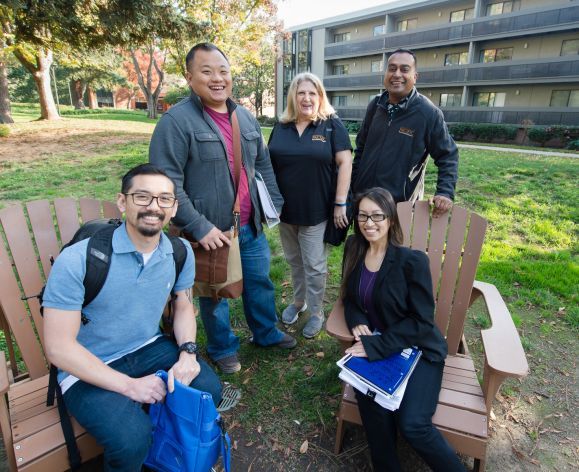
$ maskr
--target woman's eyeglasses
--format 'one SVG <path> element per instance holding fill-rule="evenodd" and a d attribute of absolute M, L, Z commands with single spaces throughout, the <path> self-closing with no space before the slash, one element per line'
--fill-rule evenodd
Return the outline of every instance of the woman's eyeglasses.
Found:
<path fill-rule="evenodd" d="M 369 218 L 370 219 L 374 222 L 379 222 L 383 221 L 387 219 L 387 215 L 379 213 L 375 214 L 370 214 L 372 215 L 363 214 L 357 214 L 356 217 L 357 221 L 361 223 L 367 222 Z"/>

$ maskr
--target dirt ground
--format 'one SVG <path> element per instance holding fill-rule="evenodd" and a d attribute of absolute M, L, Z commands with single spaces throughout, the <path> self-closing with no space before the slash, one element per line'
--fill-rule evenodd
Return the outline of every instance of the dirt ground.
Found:
<path fill-rule="evenodd" d="M 558 326 L 556 342 L 541 333 L 539 318 L 535 327 L 524 334 L 534 342 L 526 347 L 531 373 L 525 380 L 507 382 L 494 404 L 490 426 L 491 436 L 487 454 L 487 471 L 566 471 L 579 470 L 578 426 L 579 396 L 576 382 L 578 353 L 576 334 L 564 325 Z M 239 406 L 225 415 L 234 444 L 232 455 L 233 471 L 370 471 L 369 456 L 362 429 L 354 426 L 348 427 L 343 452 L 337 456 L 332 453 L 336 424 L 325 425 L 309 437 L 307 451 L 300 452 L 300 445 L 285 449 L 267 437 L 258 435 L 258 440 L 247 440 L 248 435 L 236 419 L 243 406 Z M 134 122 L 86 120 L 62 120 L 54 123 L 15 124 L 8 138 L 0 140 L 0 162 L 48 159 L 53 155 L 68 152 L 88 157 L 106 147 L 147 140 L 155 125 Z M 407 445 L 401 443 L 400 452 L 406 471 L 429 470 Z M 480 349 L 478 338 L 472 337 L 471 351 L 476 354 Z M 0 470 L 6 470 L 4 451 L 0 451 Z M 98 462 L 82 470 L 98 470 L 100 466 Z M 464 458 L 465 464 L 472 467 L 472 459 Z"/>

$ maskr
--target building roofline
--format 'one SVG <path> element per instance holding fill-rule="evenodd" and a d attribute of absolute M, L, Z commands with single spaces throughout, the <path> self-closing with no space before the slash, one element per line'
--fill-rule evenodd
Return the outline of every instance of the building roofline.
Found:
<path fill-rule="evenodd" d="M 449 0 L 400 0 L 387 4 L 379 5 L 354 12 L 345 13 L 341 15 L 326 18 L 307 23 L 297 25 L 284 29 L 289 32 L 294 32 L 305 29 L 311 29 L 322 26 L 329 27 L 345 23 L 349 23 L 373 17 L 381 13 L 385 15 L 389 13 L 394 13 L 400 11 L 407 11 L 417 9 L 422 7 L 431 6 L 442 3 L 450 3 Z"/>

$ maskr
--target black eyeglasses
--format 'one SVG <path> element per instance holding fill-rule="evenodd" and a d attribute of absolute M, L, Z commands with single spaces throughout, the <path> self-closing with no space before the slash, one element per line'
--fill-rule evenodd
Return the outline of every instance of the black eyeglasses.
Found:
<path fill-rule="evenodd" d="M 157 201 L 157 203 L 160 208 L 172 208 L 175 204 L 176 198 L 170 195 L 162 195 L 156 196 L 145 193 L 136 192 L 134 193 L 125 193 L 126 196 L 131 196 L 133 201 L 136 205 L 145 207 L 150 205 L 155 198 Z"/>
<path fill-rule="evenodd" d="M 383 221 L 388 218 L 386 214 L 376 213 L 378 214 L 373 214 L 369 215 L 365 214 L 357 214 L 356 217 L 357 221 L 361 223 L 367 222 L 369 218 L 370 219 L 374 222 L 379 222 Z"/>

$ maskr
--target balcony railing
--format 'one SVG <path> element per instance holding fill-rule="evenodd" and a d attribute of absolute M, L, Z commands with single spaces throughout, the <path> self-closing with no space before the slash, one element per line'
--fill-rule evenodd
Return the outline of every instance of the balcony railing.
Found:
<path fill-rule="evenodd" d="M 351 75 L 328 76 L 324 78 L 324 86 L 329 89 L 342 88 L 361 88 L 365 87 L 374 88 L 381 88 L 383 85 L 383 79 L 384 75 L 381 71 L 377 73 L 371 73 Z"/>
<path fill-rule="evenodd" d="M 475 82 L 491 81 L 495 82 L 503 80 L 510 81 L 531 81 L 535 79 L 547 79 L 551 78 L 564 79 L 579 78 L 579 58 L 575 56 L 564 56 L 555 58 L 527 61 L 509 61 L 484 64 L 474 64 L 458 66 L 450 66 L 442 68 L 429 70 L 421 70 L 419 76 L 419 84 L 451 83 L 462 83 L 467 82 L 471 85 Z"/>
<path fill-rule="evenodd" d="M 530 122 L 537 125 L 569 125 L 576 126 L 579 121 L 579 109 L 575 108 L 561 109 L 562 108 L 552 109 L 542 108 L 526 109 L 510 107 L 510 108 L 463 107 L 442 108 L 445 118 L 448 123 L 457 122 L 480 123 L 511 124 L 519 125 Z M 347 120 L 360 121 L 364 118 L 367 106 L 360 107 L 335 107 L 340 119 Z"/>
<path fill-rule="evenodd" d="M 558 57 L 524 62 L 520 61 L 509 61 L 484 64 L 475 64 L 455 66 L 449 66 L 441 68 L 420 70 L 419 77 L 419 85 L 452 84 L 461 85 L 474 85 L 478 82 L 490 81 L 494 83 L 501 81 L 531 82 L 536 80 L 555 79 L 559 81 L 572 80 L 579 80 L 579 58 L 575 56 Z M 350 75 L 329 76 L 324 78 L 324 86 L 329 89 L 359 88 L 382 88 L 384 72 Z"/>
<path fill-rule="evenodd" d="M 366 55 L 402 47 L 415 47 L 421 45 L 429 45 L 460 40 L 468 41 L 473 40 L 479 40 L 487 36 L 528 31 L 535 29 L 554 27 L 556 29 L 563 25 L 579 21 L 579 5 L 567 7 L 556 6 L 546 10 L 530 12 L 524 10 L 501 17 L 485 17 L 454 25 L 413 32 L 389 33 L 383 37 L 326 45 L 325 50 L 325 58 L 353 55 Z"/>

